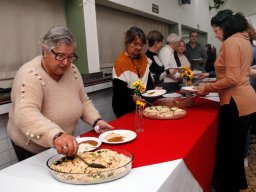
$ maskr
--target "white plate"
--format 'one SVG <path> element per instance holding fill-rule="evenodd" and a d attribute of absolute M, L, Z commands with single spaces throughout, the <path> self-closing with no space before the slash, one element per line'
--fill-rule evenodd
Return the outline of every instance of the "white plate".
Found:
<path fill-rule="evenodd" d="M 177 93 L 173 92 L 175 93 L 170 93 L 162 95 L 163 97 L 170 98 L 175 98 L 183 96 L 182 95 L 178 93 Z"/>
<path fill-rule="evenodd" d="M 219 97 L 219 94 L 215 92 L 211 92 L 204 97 Z"/>
<path fill-rule="evenodd" d="M 142 94 L 142 96 L 147 97 L 155 97 L 160 96 L 166 93 L 166 90 L 164 89 L 152 89 L 154 90 L 149 90 Z"/>
<path fill-rule="evenodd" d="M 190 60 L 194 61 L 201 61 L 203 59 L 201 58 L 197 58 L 193 59 Z"/>
<path fill-rule="evenodd" d="M 189 92 L 197 92 L 197 91 L 194 86 L 185 86 L 187 87 L 182 87 L 181 90 Z"/>
<path fill-rule="evenodd" d="M 103 142 L 99 141 L 101 140 L 95 137 L 79 137 L 81 138 L 76 138 L 77 142 L 80 143 L 79 146 L 78 152 L 91 151 L 99 147 L 102 143 Z M 85 142 L 88 141 L 92 141 L 93 143 L 93 141 L 97 142 L 97 145 L 93 145 L 89 143 Z M 83 143 L 84 142 L 86 143 Z"/>
<path fill-rule="evenodd" d="M 198 75 L 204 73 L 202 71 L 196 70 L 191 71 L 193 72 L 193 75 Z"/>
<path fill-rule="evenodd" d="M 137 134 L 133 131 L 127 130 L 113 130 L 105 132 L 100 135 L 99 134 L 99 138 L 102 142 L 110 144 L 118 144 L 125 143 L 131 141 L 136 138 Z M 119 135 L 117 136 L 122 136 L 123 141 L 112 142 L 107 140 L 106 138 L 107 136 L 108 135 L 112 133 Z"/>

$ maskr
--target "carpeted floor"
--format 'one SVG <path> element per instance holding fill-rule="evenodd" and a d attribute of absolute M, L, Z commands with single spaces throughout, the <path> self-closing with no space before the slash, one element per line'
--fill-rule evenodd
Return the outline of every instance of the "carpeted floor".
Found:
<path fill-rule="evenodd" d="M 248 167 L 246 167 L 246 172 L 248 185 L 248 189 L 247 190 L 243 190 L 243 192 L 256 192 L 256 139 L 255 136 L 251 143 L 249 148 L 248 163 Z"/>

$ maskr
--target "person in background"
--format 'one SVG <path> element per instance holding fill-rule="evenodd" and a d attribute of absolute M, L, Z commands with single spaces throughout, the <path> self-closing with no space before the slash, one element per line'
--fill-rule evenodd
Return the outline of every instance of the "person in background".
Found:
<path fill-rule="evenodd" d="M 253 58 L 251 67 L 250 71 L 250 75 L 252 79 L 251 80 L 252 85 L 254 88 L 255 90 L 256 88 L 256 46 L 255 44 L 251 45 L 254 47 L 252 47 L 253 51 Z"/>
<path fill-rule="evenodd" d="M 36 57 L 32 60 L 26 63 L 17 71 L 13 84 L 11 96 L 12 101 L 9 114 L 9 119 L 7 127 L 7 131 L 10 138 L 19 161 L 23 160 L 47 149 L 51 147 L 56 147 L 58 153 L 69 156 L 76 155 L 78 148 L 78 144 L 75 137 L 72 135 L 79 119 L 81 118 L 86 122 L 94 127 L 97 125 L 104 131 L 113 127 L 103 120 L 87 95 L 84 91 L 84 85 L 80 74 L 74 63 L 78 58 L 75 53 L 76 47 L 76 43 L 74 35 L 67 29 L 63 27 L 52 27 L 45 35 L 42 40 L 42 55 Z"/>
<path fill-rule="evenodd" d="M 250 69 L 250 80 L 251 84 L 256 91 L 256 63 L 253 63 Z M 253 57 L 256 57 L 256 47 L 254 44 L 253 46 L 253 54 L 255 54 L 255 56 Z M 256 59 L 256 58 L 252 58 L 254 59 L 252 60 Z"/>
<path fill-rule="evenodd" d="M 244 166 L 244 152 L 246 137 L 256 111 L 256 94 L 249 81 L 249 76 L 252 57 L 252 51 L 251 44 L 249 40 L 249 36 L 247 32 L 248 24 L 244 16 L 240 13 L 234 13 L 230 10 L 223 10 L 211 19 L 211 24 L 216 36 L 222 43 L 218 57 L 215 63 L 215 68 L 217 81 L 213 83 L 207 83 L 198 87 L 198 95 L 204 95 L 210 92 L 218 92 L 220 99 L 220 105 L 218 139 L 215 174 L 216 178 L 215 188 L 216 192 L 237 192 L 241 189 L 247 189 L 247 184 Z"/>
<path fill-rule="evenodd" d="M 142 49 L 146 43 L 146 36 L 144 32 L 140 28 L 136 27 L 132 27 L 126 32 L 125 39 L 125 50 L 120 53 L 114 64 L 113 71 L 113 92 L 112 105 L 114 112 L 117 117 L 120 117 L 130 112 L 135 110 L 136 104 L 135 105 L 133 94 L 134 94 L 133 83 L 141 78 L 143 84 L 145 85 L 147 90 L 154 88 L 152 80 L 150 77 L 149 64 L 146 55 L 142 53 Z"/>
<path fill-rule="evenodd" d="M 145 53 L 149 60 L 150 67 L 149 67 L 151 75 L 152 78 L 155 85 L 156 86 L 161 87 L 165 86 L 162 84 L 164 83 L 163 80 L 165 76 L 169 73 L 169 69 L 165 69 L 163 65 L 158 56 L 158 51 L 162 48 L 164 36 L 159 31 L 153 30 L 148 33 L 147 38 L 149 48 Z"/>
<path fill-rule="evenodd" d="M 248 31 L 250 37 L 250 41 L 252 45 L 252 52 L 253 50 L 252 57 L 252 62 L 250 72 L 250 80 L 251 84 L 254 88 L 256 91 L 256 47 L 254 43 L 255 43 L 256 37 L 256 32 L 250 20 L 247 20 L 249 24 L 249 27 L 247 31 Z"/>
<path fill-rule="evenodd" d="M 247 31 L 248 32 L 250 41 L 252 45 L 252 61 L 250 71 L 250 82 L 254 89 L 256 89 L 256 47 L 253 43 L 254 40 L 256 40 L 256 33 L 254 28 L 252 25 L 250 20 L 248 18 L 247 21 L 249 25 Z M 255 124 L 256 120 L 256 117 L 254 117 L 254 120 L 252 124 L 249 128 L 245 145 L 244 160 L 244 166 L 247 167 L 248 167 L 248 161 L 247 157 L 249 153 L 249 146 L 252 139 L 252 135 L 256 132 Z"/>
<path fill-rule="evenodd" d="M 178 46 L 177 51 L 174 52 L 175 61 L 176 61 L 178 67 L 185 66 L 190 67 L 190 64 L 185 54 L 184 55 L 186 48 L 186 46 L 184 41 L 182 40 L 181 40 Z"/>
<path fill-rule="evenodd" d="M 197 42 L 198 40 L 198 33 L 194 31 L 191 31 L 189 35 L 189 41 L 186 45 L 186 51 L 185 53 L 191 65 L 191 69 L 200 71 L 205 72 L 205 67 L 207 59 L 207 55 L 204 47 Z"/>
<path fill-rule="evenodd" d="M 179 89 L 178 85 L 178 81 L 180 77 L 180 74 L 177 69 L 179 67 L 178 66 L 175 60 L 174 53 L 178 48 L 179 44 L 181 40 L 181 36 L 180 38 L 177 34 L 171 33 L 167 38 L 167 45 L 166 45 L 160 50 L 159 54 L 159 58 L 163 64 L 167 73 L 167 74 L 164 78 L 164 84 L 163 88 L 167 90 L 167 92 L 174 92 L 178 90 Z"/>
<path fill-rule="evenodd" d="M 207 59 L 205 69 L 206 73 L 207 72 L 215 71 L 214 65 L 216 58 L 216 54 L 214 52 L 211 44 L 206 44 L 205 47 L 207 55 Z"/>
<path fill-rule="evenodd" d="M 210 45 L 212 44 L 206 44 L 205 47 L 207 54 L 207 60 L 206 64 L 205 69 L 206 72 L 199 74 L 199 79 L 208 78 L 214 78 L 216 77 L 215 72 L 214 64 L 216 59 L 216 53 L 212 46 Z"/>

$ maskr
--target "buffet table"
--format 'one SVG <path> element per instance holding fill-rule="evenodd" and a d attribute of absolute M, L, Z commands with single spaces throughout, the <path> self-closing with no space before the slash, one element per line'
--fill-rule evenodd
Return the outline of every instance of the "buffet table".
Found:
<path fill-rule="evenodd" d="M 186 191 L 191 192 L 209 191 L 213 172 L 215 157 L 218 118 L 218 102 L 211 101 L 200 98 L 196 98 L 196 103 L 194 107 L 188 109 L 188 114 L 186 118 L 175 120 L 159 120 L 145 119 L 145 131 L 137 133 L 136 139 L 131 142 L 118 145 L 113 147 L 127 150 L 134 154 L 133 168 L 129 174 L 122 178 L 111 182 L 93 185 L 74 185 L 62 183 L 54 179 L 47 170 L 46 163 L 47 159 L 56 153 L 55 149 L 48 150 L 33 157 L 0 171 L 0 184 L 2 191 L 45 191 L 80 191 L 101 192 L 99 191 L 124 192 L 140 192 L 144 191 L 151 192 L 163 192 L 167 191 L 184 192 Z M 110 123 L 117 129 L 125 129 L 134 130 L 134 113 L 130 113 Z M 97 136 L 95 132 L 91 131 L 80 136 Z M 104 144 L 103 146 L 112 147 L 113 145 Z"/>
<path fill-rule="evenodd" d="M 180 159 L 184 160 L 186 165 L 205 192 L 209 191 L 212 177 L 215 158 L 216 143 L 217 137 L 218 115 L 219 103 L 207 99 L 197 98 L 195 100 L 195 106 L 189 108 L 187 117 L 175 120 L 163 120 L 145 119 L 144 123 L 145 125 L 145 131 L 137 133 L 137 138 L 132 142 L 120 145 L 117 146 L 119 148 L 127 150 L 134 154 L 135 158 L 134 157 L 133 168 L 160 163 Z M 110 123 L 117 129 L 127 129 L 134 130 L 134 113 L 130 113 Z M 95 132 L 89 132 L 81 136 L 96 136 Z"/>

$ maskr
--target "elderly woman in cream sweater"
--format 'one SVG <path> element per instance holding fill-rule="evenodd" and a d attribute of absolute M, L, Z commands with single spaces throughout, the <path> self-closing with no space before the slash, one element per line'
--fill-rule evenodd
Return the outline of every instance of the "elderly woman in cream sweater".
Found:
<path fill-rule="evenodd" d="M 98 112 L 85 92 L 83 82 L 80 74 L 74 63 L 78 58 L 75 53 L 76 45 L 75 37 L 68 29 L 61 27 L 55 27 L 50 29 L 48 33 L 42 38 L 42 55 L 38 56 L 32 60 L 24 64 L 17 72 L 14 81 L 11 96 L 12 102 L 9 114 L 9 120 L 7 130 L 12 142 L 19 161 L 27 158 L 48 148 L 55 146 L 58 153 L 70 156 L 76 154 L 78 149 L 78 144 L 75 137 L 72 135 L 77 123 L 80 118 L 94 127 L 98 127 L 103 131 L 113 127 L 103 120 L 102 120 Z"/>

